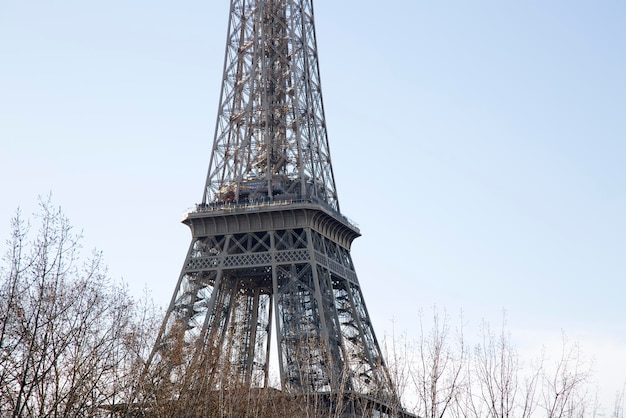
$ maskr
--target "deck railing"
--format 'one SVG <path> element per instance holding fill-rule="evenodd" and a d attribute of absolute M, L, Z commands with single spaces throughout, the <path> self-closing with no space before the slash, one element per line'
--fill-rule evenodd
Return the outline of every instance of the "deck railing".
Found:
<path fill-rule="evenodd" d="M 284 199 L 264 200 L 240 202 L 215 202 L 207 204 L 197 204 L 192 208 L 185 212 L 183 218 L 185 218 L 190 214 L 196 213 L 221 212 L 228 212 L 239 213 L 255 211 L 265 208 L 286 206 L 300 204 L 313 204 L 318 205 L 325 209 L 335 216 L 341 219 L 360 232 L 358 224 L 342 214 L 326 203 L 318 199 L 312 197 L 308 199 Z"/>

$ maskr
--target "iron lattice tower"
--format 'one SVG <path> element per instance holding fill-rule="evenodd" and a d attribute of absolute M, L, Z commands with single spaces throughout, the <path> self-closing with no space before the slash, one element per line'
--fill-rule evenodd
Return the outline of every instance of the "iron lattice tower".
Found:
<path fill-rule="evenodd" d="M 340 213 L 328 144 L 319 73 L 312 0 L 231 0 L 224 70 L 214 142 L 202 202 L 182 220 L 192 231 L 192 241 L 149 363 L 151 367 L 160 367 L 168 377 L 206 388 L 221 388 L 237 382 L 254 387 L 268 387 L 270 376 L 270 361 L 277 359 L 281 389 L 290 393 L 357 393 L 387 404 L 398 402 L 369 318 L 350 253 L 351 242 L 360 235 L 359 229 Z M 270 354 L 275 343 L 277 354 Z"/>

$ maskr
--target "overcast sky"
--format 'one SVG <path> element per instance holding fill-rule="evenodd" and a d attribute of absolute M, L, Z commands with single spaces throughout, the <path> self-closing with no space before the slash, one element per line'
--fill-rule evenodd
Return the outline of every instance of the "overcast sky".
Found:
<path fill-rule="evenodd" d="M 586 356 L 594 358 L 603 393 L 610 399 L 626 377 L 626 72 L 626 1 L 452 1 L 388 0 L 383 8 L 355 0 L 316 0 L 315 9 L 322 82 L 333 164 L 342 212 L 359 224 L 363 235 L 353 244 L 352 254 L 378 337 L 401 332 L 416 336 L 419 310 L 445 309 L 456 324 L 461 310 L 470 331 L 484 319 L 498 326 L 504 309 L 513 338 L 522 353 L 533 352 L 560 339 L 561 333 L 582 343 Z M 67 0 L 45 1 L 24 0 L 0 2 L 0 236 L 7 237 L 10 218 L 19 205 L 28 214 L 34 210 L 38 196 L 50 192 L 84 236 L 85 252 L 95 246 L 103 252 L 113 278 L 126 280 L 135 295 L 148 288 L 159 305 L 168 304 L 190 241 L 189 230 L 179 222 L 183 212 L 201 199 L 216 118 L 228 16 L 228 1 Z"/>

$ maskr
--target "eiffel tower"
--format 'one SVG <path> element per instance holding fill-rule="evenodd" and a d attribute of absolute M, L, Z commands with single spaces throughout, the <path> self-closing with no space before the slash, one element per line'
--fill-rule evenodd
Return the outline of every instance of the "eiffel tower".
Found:
<path fill-rule="evenodd" d="M 361 235 L 357 226 L 341 213 L 330 156 L 320 80 L 312 0 L 231 0 L 229 25 L 217 122 L 206 183 L 201 203 L 184 216 L 183 223 L 191 228 L 192 241 L 148 364 L 151 368 L 160 370 L 171 381 L 186 382 L 184 387 L 225 388 L 237 383 L 252 388 L 267 388 L 272 385 L 270 369 L 276 371 L 279 391 L 291 394 L 350 394 L 375 401 L 377 411 L 390 411 L 400 405 L 369 317 L 350 252 L 352 241 Z"/>

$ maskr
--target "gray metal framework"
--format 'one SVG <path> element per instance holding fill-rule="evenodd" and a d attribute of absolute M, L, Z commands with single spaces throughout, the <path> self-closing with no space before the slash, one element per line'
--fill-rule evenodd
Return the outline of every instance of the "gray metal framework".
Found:
<path fill-rule="evenodd" d="M 339 211 L 329 150 L 322 99 L 313 16 L 313 1 L 281 0 L 231 0 L 230 17 L 222 85 L 215 136 L 203 201 L 207 204 L 218 201 L 241 201 L 286 196 L 296 197 L 314 196 Z"/>
<path fill-rule="evenodd" d="M 148 365 L 163 371 L 165 379 L 183 381 L 190 387 L 216 389 L 230 387 L 234 382 L 255 387 L 270 386 L 270 363 L 277 358 L 281 390 L 292 393 L 355 393 L 397 406 L 397 397 L 379 348 L 350 254 L 351 242 L 360 235 L 359 229 L 340 213 L 331 163 L 323 107 L 311 0 L 232 0 L 221 95 L 212 153 L 202 202 L 182 220 L 192 231 L 192 242 Z"/>

